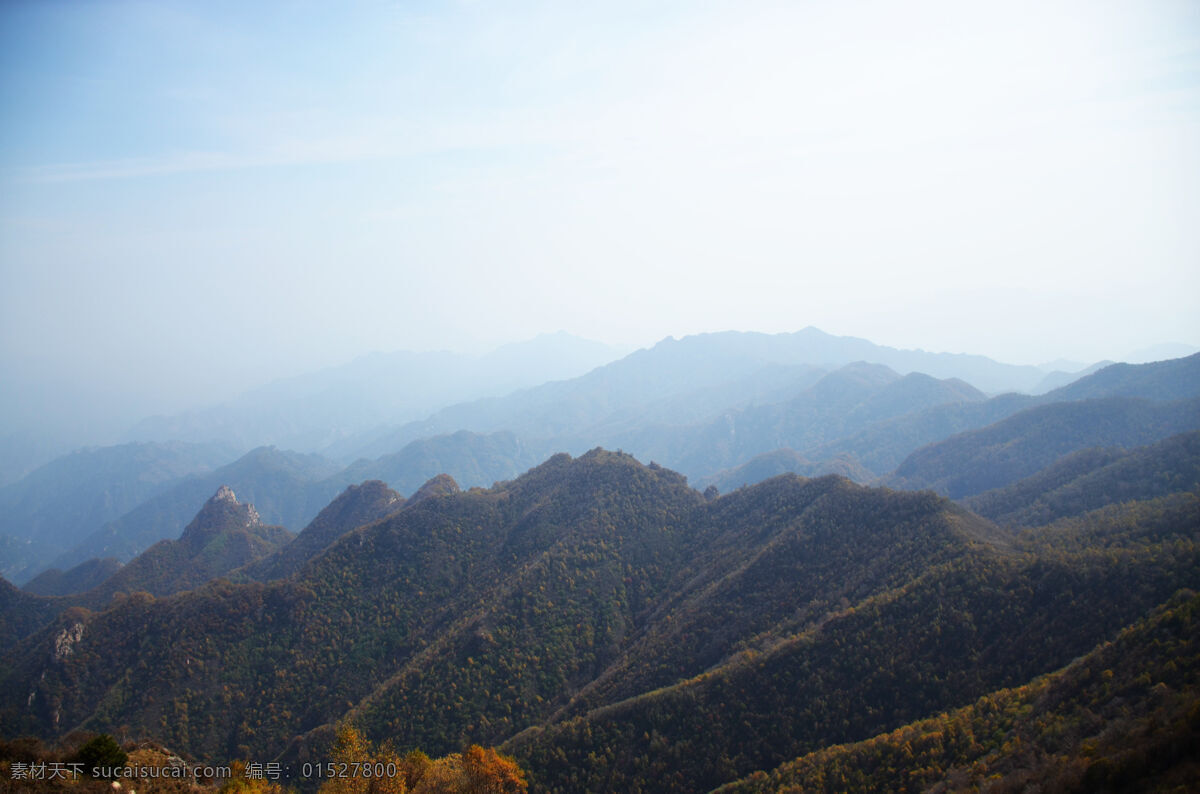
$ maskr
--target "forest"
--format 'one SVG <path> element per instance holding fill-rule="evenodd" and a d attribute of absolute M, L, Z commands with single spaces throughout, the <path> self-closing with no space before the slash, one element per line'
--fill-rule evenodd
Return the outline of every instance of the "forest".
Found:
<path fill-rule="evenodd" d="M 1163 400 L 1115 396 L 1046 403 L 928 446 L 870 486 L 839 476 L 786 473 L 722 493 L 714 484 L 698 490 L 679 472 L 616 449 L 556 454 L 514 479 L 465 489 L 441 473 L 405 497 L 377 479 L 347 486 L 297 534 L 268 523 L 229 487 L 218 487 L 177 538 L 158 542 L 105 578 L 92 567 L 20 588 L 0 582 L 0 723 L 4 726 L 0 768 L 20 791 L 12 773 L 35 763 L 66 763 L 105 739 L 120 753 L 144 752 L 242 770 L 239 785 L 317 790 L 471 791 L 948 790 L 1121 790 L 1135 780 L 1161 791 L 1196 780 L 1197 696 L 1193 622 L 1200 588 L 1200 454 L 1190 399 L 1154 368 L 1098 374 L 1108 392 L 1160 390 Z M 390 778 L 319 779 L 330 761 L 397 770 Z M 269 763 L 274 779 L 245 776 Z M 234 783 L 191 781 L 201 788 Z"/>

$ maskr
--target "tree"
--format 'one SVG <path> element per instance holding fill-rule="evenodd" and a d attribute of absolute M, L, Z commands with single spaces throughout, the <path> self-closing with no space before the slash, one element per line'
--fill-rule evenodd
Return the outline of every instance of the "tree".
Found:
<path fill-rule="evenodd" d="M 386 746 L 377 747 L 363 736 L 353 725 L 345 724 L 339 729 L 332 753 L 333 768 L 337 775 L 330 778 L 320 789 L 321 794 L 406 794 L 409 790 L 403 764 L 395 752 Z"/>
<path fill-rule="evenodd" d="M 513 758 L 499 754 L 494 748 L 485 749 L 477 745 L 471 745 L 462 754 L 462 765 L 467 782 L 466 790 L 472 794 L 517 794 L 528 790 L 523 771 Z"/>
<path fill-rule="evenodd" d="M 332 754 L 332 767 L 345 775 L 331 778 L 320 789 L 321 794 L 523 794 L 528 790 L 524 772 L 512 758 L 500 754 L 494 749 L 471 745 L 461 753 L 453 753 L 433 761 L 419 751 L 412 751 L 401 760 L 390 747 L 376 747 L 351 725 L 344 725 L 338 732 Z M 385 775 L 379 775 L 377 770 L 385 770 Z"/>
<path fill-rule="evenodd" d="M 102 777 L 115 777 L 111 774 L 94 774 L 94 771 L 102 773 L 104 769 L 110 769 L 123 768 L 128 757 L 110 734 L 100 734 L 83 745 L 76 755 L 77 762 L 83 764 L 85 773 L 91 776 Z"/>

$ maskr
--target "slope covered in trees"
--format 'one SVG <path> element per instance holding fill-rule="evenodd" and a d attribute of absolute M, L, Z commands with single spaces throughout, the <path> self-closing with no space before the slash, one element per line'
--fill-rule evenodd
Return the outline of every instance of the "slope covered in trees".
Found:
<path fill-rule="evenodd" d="M 886 481 L 891 486 L 911 489 L 930 488 L 956 499 L 1003 487 L 1029 476 L 1059 460 L 1064 455 L 1094 446 L 1115 446 L 1134 447 L 1153 443 L 1172 435 L 1200 428 L 1200 398 L 1164 403 L 1137 398 L 1113 397 L 1052 404 L 1031 408 L 982 429 L 962 433 L 912 453 Z"/>
<path fill-rule="evenodd" d="M 1054 544 L 1031 540 L 1028 549 L 966 556 L 931 569 L 907 585 L 832 614 L 779 641 L 747 652 L 694 678 L 526 732 L 504 745 L 528 768 L 538 791 L 705 789 L 831 744 L 865 739 L 922 717 L 966 704 L 998 688 L 1017 686 L 1086 652 L 1200 577 L 1200 503 L 1193 497 L 1140 505 L 1056 528 Z"/>
<path fill-rule="evenodd" d="M 71 568 L 90 558 L 112 556 L 128 561 L 158 541 L 177 538 L 190 519 L 219 486 L 226 483 L 259 509 L 265 521 L 297 530 L 307 525 L 335 496 L 349 486 L 368 480 L 382 480 L 404 494 L 411 493 L 430 478 L 446 471 L 468 486 L 486 485 L 511 478 L 538 462 L 539 456 L 510 433 L 484 435 L 464 432 L 414 442 L 400 451 L 370 461 L 362 460 L 343 468 L 322 457 L 266 448 L 255 449 L 236 461 L 210 472 L 181 479 L 93 532 L 65 553 L 59 553 L 53 564 L 59 568 Z M 76 591 L 87 589 L 74 582 L 69 588 Z"/>
<path fill-rule="evenodd" d="M 839 478 L 780 477 L 715 499 L 703 497 L 674 472 L 598 449 L 575 460 L 560 454 L 512 482 L 465 492 L 432 484 L 427 495 L 345 534 L 346 525 L 395 504 L 380 485 L 349 493 L 330 506 L 328 543 L 286 579 L 238 584 L 219 579 L 165 599 L 138 593 L 18 625 L 16 618 L 56 603 L 10 591 L 2 629 L 12 640 L 0 666 L 0 719 L 8 730 L 53 738 L 76 728 L 107 730 L 131 724 L 200 758 L 319 758 L 330 749 L 335 725 L 349 718 L 372 740 L 447 755 L 469 744 L 500 745 L 520 760 L 536 790 L 704 790 L 834 744 L 870 738 L 1055 670 L 1115 635 L 1182 588 L 1200 588 L 1200 497 L 1186 492 L 1106 508 L 1023 533 L 1005 531 L 936 495 L 865 488 Z"/>
<path fill-rule="evenodd" d="M 924 719 L 869 740 L 825 748 L 719 789 L 723 792 L 798 792 L 953 791 L 982 789 L 1017 792 L 1036 785 L 1041 791 L 1187 791 L 1200 777 L 1200 596 L 1183 590 L 1176 599 L 1066 667 L 1021 686 L 988 693 L 970 706 Z"/>
<path fill-rule="evenodd" d="M 321 511 L 295 539 L 273 553 L 245 565 L 237 574 L 247 578 L 262 581 L 284 578 L 298 571 L 302 566 L 322 552 L 344 534 L 358 527 L 368 524 L 400 509 L 406 503 L 403 497 L 378 480 L 370 480 L 357 485 L 352 485 Z"/>
<path fill-rule="evenodd" d="M 101 559 L 95 558 L 86 561 L 66 571 L 62 571 L 55 568 L 47 569 L 23 586 L 24 590 L 35 595 L 60 596 L 84 592 L 97 587 L 120 570 L 123 564 L 114 557 Z"/>
<path fill-rule="evenodd" d="M 1189 399 L 1196 396 L 1197 385 L 1200 381 L 1200 352 L 1185 357 L 1142 364 L 1119 363 L 1111 365 L 1052 392 L 1053 398 L 1059 401 L 1068 401 L 1109 397 L 1123 397 L 1149 399 L 1161 402 L 1169 402 Z"/>
<path fill-rule="evenodd" d="M 131 561 L 97 587 L 69 600 L 95 607 L 105 606 L 114 593 L 146 592 L 156 597 L 191 589 L 266 557 L 289 544 L 294 536 L 283 527 L 264 525 L 253 505 L 239 503 L 233 491 L 223 485 L 188 525 L 179 539 L 161 541 Z"/>
<path fill-rule="evenodd" d="M 1129 450 L 1117 448 L 1091 448 L 1067 455 L 1036 474 L 1005 487 L 966 498 L 963 503 L 978 514 L 1004 524 L 1036 526 L 1124 501 L 1149 499 L 1173 493 L 1200 490 L 1200 430 L 1173 436 L 1158 443 Z"/>

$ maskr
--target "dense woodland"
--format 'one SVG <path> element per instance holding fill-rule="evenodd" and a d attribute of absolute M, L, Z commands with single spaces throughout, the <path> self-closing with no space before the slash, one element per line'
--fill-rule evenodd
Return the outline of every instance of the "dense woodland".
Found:
<path fill-rule="evenodd" d="M 406 499 L 377 479 L 345 488 L 296 535 L 266 524 L 244 496 L 221 488 L 176 540 L 162 541 L 84 592 L 41 596 L 0 581 L 0 678 L 1 772 L 28 757 L 64 759 L 98 734 L 212 763 L 270 761 L 290 770 L 354 753 L 407 765 L 390 790 L 488 790 L 585 791 L 832 790 L 1024 790 L 1182 790 L 1200 781 L 1194 760 L 1200 715 L 1194 624 L 1200 588 L 1200 453 L 1194 397 L 1156 366 L 1093 375 L 1108 386 L 1072 385 L 1082 398 L 1034 405 L 916 452 L 891 477 L 926 491 L 863 485 L 834 474 L 806 478 L 790 472 L 729 492 L 696 489 L 677 471 L 614 450 L 555 455 L 515 479 L 463 490 L 447 475 L 436 476 Z M 941 389 L 945 385 L 862 368 L 844 374 L 838 388 L 869 396 L 860 413 L 888 404 L 871 379 L 891 388 Z M 954 411 L 997 404 L 973 397 L 951 405 Z M 479 788 L 483 768 L 510 788 Z M 277 782 L 313 790 L 321 781 L 290 779 Z"/>

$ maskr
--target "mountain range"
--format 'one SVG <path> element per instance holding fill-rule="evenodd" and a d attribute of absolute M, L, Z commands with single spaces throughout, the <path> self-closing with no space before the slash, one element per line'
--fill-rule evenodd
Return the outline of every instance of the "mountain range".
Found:
<path fill-rule="evenodd" d="M 114 484 L 100 494 L 127 511 L 85 512 L 70 506 L 88 497 L 124 469 L 109 461 L 116 453 L 152 459 L 161 471 L 178 454 L 179 446 L 140 444 L 93 452 L 93 468 L 58 461 L 0 492 L 19 508 L 9 511 L 8 531 L 14 550 L 4 574 L 22 583 L 48 567 L 67 570 L 93 557 L 127 560 L 160 539 L 175 537 L 216 486 L 225 482 L 259 506 L 265 520 L 298 531 L 342 488 L 367 479 L 380 479 L 405 494 L 444 471 L 469 488 L 513 477 L 558 450 L 578 454 L 596 442 L 681 471 L 697 483 L 736 487 L 786 470 L 811 475 L 838 473 L 863 482 L 884 481 L 907 487 L 939 487 L 932 478 L 912 473 L 941 452 L 930 450 L 909 461 L 922 447 L 1023 412 L 1100 396 L 1148 400 L 1143 417 L 1127 419 L 1141 428 L 1113 441 L 1127 445 L 1147 443 L 1194 426 L 1194 407 L 1175 406 L 1176 416 L 1154 431 L 1145 423 L 1161 401 L 1198 396 L 1198 356 L 1157 364 L 1112 366 L 1041 396 L 1009 394 L 990 399 L 961 380 L 938 380 L 918 372 L 902 376 L 885 366 L 854 362 L 829 372 L 808 364 L 766 363 L 744 355 L 747 347 L 781 361 L 796 341 L 758 335 L 712 335 L 712 339 L 664 344 L 578 378 L 515 393 L 498 401 L 464 404 L 403 432 L 417 437 L 395 451 L 342 466 L 322 457 L 275 449 L 257 449 L 217 470 L 158 480 L 156 494 L 135 505 L 113 499 Z M 712 368 L 707 389 L 693 390 L 682 374 L 712 350 L 725 351 L 724 368 Z M 1095 431 L 1090 442 L 1085 434 L 1027 462 L 1021 477 L 1049 462 L 1049 456 L 1098 443 Z M 505 407 L 475 429 L 430 436 L 449 415 L 466 424 L 498 405 Z M 47 535 L 25 529 L 49 522 L 74 532 L 50 546 L 35 543 Z M 1060 409 L 1060 431 L 1075 432 L 1090 420 L 1072 408 Z M 800 334 L 804 354 L 825 336 L 811 329 Z M 65 502 L 55 496 L 56 488 L 80 494 Z M 205 447 L 211 459 L 229 447 Z M 131 467 L 126 479 L 143 476 L 141 468 Z M 1035 432 L 1036 418 L 1019 419 Z M 740 399 L 739 407 L 714 408 Z M 1102 422 L 1122 421 L 1108 414 Z"/>
<path fill-rule="evenodd" d="M 439 410 L 420 422 L 356 437 L 381 453 L 348 460 L 266 446 L 241 454 L 216 445 L 152 441 L 84 452 L 53 463 L 0 491 L 9 508 L 6 543 L 35 547 L 22 526 L 38 527 L 60 552 L 50 571 L 24 564 L 25 589 L 0 581 L 0 726 L 66 747 L 95 732 L 138 734 L 199 760 L 271 759 L 304 791 L 317 787 L 297 771 L 331 756 L 337 734 L 353 724 L 368 745 L 447 756 L 486 744 L 517 760 L 535 791 L 962 789 L 980 782 L 1094 791 L 1149 779 L 1168 790 L 1200 781 L 1190 748 L 1200 740 L 1194 623 L 1200 579 L 1200 355 L 1148 364 L 1107 366 L 1042 394 L 989 394 L 953 372 L 900 371 L 926 354 L 898 352 L 890 363 L 835 358 L 858 344 L 809 330 L 793 335 L 714 335 L 664 343 L 577 377 Z M 960 357 L 927 360 L 963 368 Z"/>
<path fill-rule="evenodd" d="M 935 494 L 864 487 L 833 475 L 809 480 L 786 474 L 723 496 L 701 495 L 674 471 L 595 449 L 578 459 L 560 453 L 510 483 L 465 492 L 443 477 L 406 502 L 376 482 L 347 490 L 308 528 L 312 541 L 274 577 L 268 572 L 299 539 L 219 578 L 169 598 L 125 590 L 58 600 L 6 594 L 3 627 L 13 641 L 0 669 L 0 713 L 6 726 L 44 736 L 138 724 L 170 745 L 205 758 L 276 757 L 290 768 L 327 752 L 336 724 L 349 719 L 373 738 L 443 754 L 468 743 L 496 744 L 520 760 L 538 791 L 705 790 L 844 742 L 864 741 L 1032 681 L 1102 647 L 1200 581 L 1200 495 L 1193 477 L 1165 495 L 1106 504 L 1034 531 L 1005 529 Z M 193 550 L 260 524 L 223 488 L 205 506 L 177 544 Z M 161 543 L 123 568 L 153 571 L 151 581 L 166 582 L 197 568 L 193 559 L 161 553 Z"/>
<path fill-rule="evenodd" d="M 618 348 L 560 332 L 541 335 L 529 341 L 506 345 L 479 356 L 439 352 L 374 353 L 337 367 L 280 380 L 248 392 L 229 402 L 179 415 L 147 418 L 129 431 L 129 441 L 219 441 L 244 450 L 260 446 L 277 446 L 307 452 L 320 452 L 346 438 L 391 423 L 417 420 L 444 406 L 472 399 L 496 396 L 547 382 L 578 376 L 621 356 Z"/>

